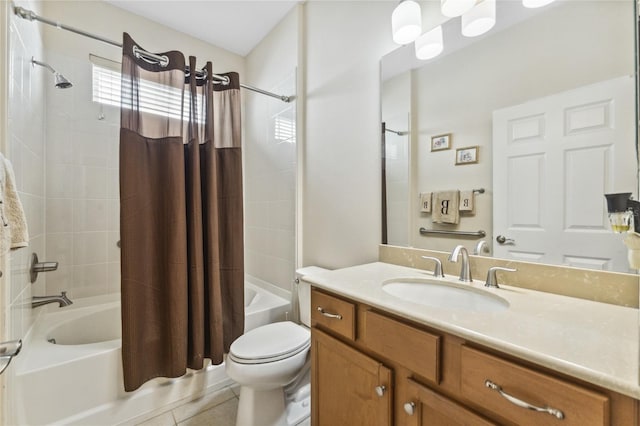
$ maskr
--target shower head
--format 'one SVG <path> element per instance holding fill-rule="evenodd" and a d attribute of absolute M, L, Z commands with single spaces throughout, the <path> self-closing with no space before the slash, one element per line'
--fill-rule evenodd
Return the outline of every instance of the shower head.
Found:
<path fill-rule="evenodd" d="M 62 75 L 56 72 L 55 74 L 54 72 L 55 85 L 57 88 L 61 88 L 63 89 L 72 87 L 72 83 Z"/>
<path fill-rule="evenodd" d="M 61 74 L 57 72 L 54 68 L 47 64 L 36 60 L 32 57 L 31 61 L 33 65 L 38 65 L 46 68 L 54 74 L 55 87 L 63 89 L 72 87 L 72 83 Z"/>

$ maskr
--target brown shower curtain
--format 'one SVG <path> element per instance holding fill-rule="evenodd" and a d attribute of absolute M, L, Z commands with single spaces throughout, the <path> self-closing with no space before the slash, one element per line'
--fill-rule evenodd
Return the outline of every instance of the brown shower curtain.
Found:
<path fill-rule="evenodd" d="M 236 73 L 224 74 L 232 80 L 229 85 L 213 84 L 211 61 L 205 66 L 206 79 L 195 78 L 196 58 L 189 57 L 190 76 L 185 70 L 185 59 L 182 53 L 174 51 L 163 53 L 170 61 L 166 67 L 135 57 L 136 44 L 125 32 L 123 45 L 120 148 L 122 351 L 125 391 L 132 391 L 154 377 L 177 377 L 185 374 L 186 368 L 201 369 L 206 357 L 214 364 L 220 364 L 232 341 L 243 333 L 244 325 L 243 217 L 239 79 Z M 159 88 L 175 100 L 172 109 L 169 100 L 158 96 Z M 149 98 L 149 85 L 155 87 L 153 98 Z M 175 111 L 176 98 L 183 111 Z M 163 108 L 169 113 L 159 115 L 157 110 Z M 152 102 L 156 111 L 149 111 Z"/>

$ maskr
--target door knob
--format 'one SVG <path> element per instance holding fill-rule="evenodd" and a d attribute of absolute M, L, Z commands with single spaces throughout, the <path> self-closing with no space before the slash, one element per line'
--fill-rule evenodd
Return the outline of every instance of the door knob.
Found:
<path fill-rule="evenodd" d="M 508 238 L 502 235 L 498 235 L 496 238 L 496 240 L 499 244 L 504 245 L 511 245 L 515 244 L 515 240 L 510 238 Z"/>
<path fill-rule="evenodd" d="M 376 393 L 379 397 L 383 397 L 386 391 L 386 386 L 382 385 L 380 385 L 375 387 L 375 391 Z"/>

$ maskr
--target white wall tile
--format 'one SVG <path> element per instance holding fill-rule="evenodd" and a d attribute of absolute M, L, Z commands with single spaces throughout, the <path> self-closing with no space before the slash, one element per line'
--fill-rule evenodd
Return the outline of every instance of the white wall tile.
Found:
<path fill-rule="evenodd" d="M 82 232 L 80 233 L 74 233 L 73 242 L 73 252 L 74 266 L 82 265 L 104 263 L 107 258 L 107 246 L 108 232 Z"/>
<path fill-rule="evenodd" d="M 109 201 L 104 199 L 100 200 L 92 199 L 77 199 L 73 201 L 73 228 L 74 232 L 83 232 L 108 231 L 108 207 Z"/>
<path fill-rule="evenodd" d="M 64 232 L 72 232 L 74 223 L 73 200 L 67 199 L 47 198 L 46 221 L 46 230 L 48 234 Z"/>
<path fill-rule="evenodd" d="M 76 167 L 72 167 L 66 164 L 49 164 L 47 168 L 47 176 L 46 185 L 47 197 L 58 198 L 66 198 L 70 199 L 73 198 L 75 185 L 74 181 L 75 177 L 75 171 Z"/>
<path fill-rule="evenodd" d="M 108 190 L 107 186 L 108 178 L 108 169 L 105 167 L 99 167 L 79 166 L 74 168 L 74 181 L 73 192 L 74 198 L 85 198 L 104 199 L 108 198 Z"/>
<path fill-rule="evenodd" d="M 68 233 L 51 233 L 46 236 L 46 255 L 48 259 L 59 262 L 59 271 L 64 267 L 68 267 L 74 265 L 74 250 L 73 246 L 74 242 L 74 234 L 70 232 Z M 57 272 L 53 272 L 48 276 L 53 277 L 59 274 Z"/>

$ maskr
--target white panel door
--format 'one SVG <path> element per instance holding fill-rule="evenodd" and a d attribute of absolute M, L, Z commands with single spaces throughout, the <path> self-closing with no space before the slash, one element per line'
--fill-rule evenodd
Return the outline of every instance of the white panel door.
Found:
<path fill-rule="evenodd" d="M 612 233 L 608 222 L 604 193 L 631 192 L 637 200 L 637 165 L 635 143 L 635 85 L 632 77 L 625 76 L 494 111 L 493 118 L 494 253 L 496 257 L 606 270 L 627 271 L 626 251 L 621 235 Z M 498 236 L 504 236 L 504 243 L 498 243 Z"/>

